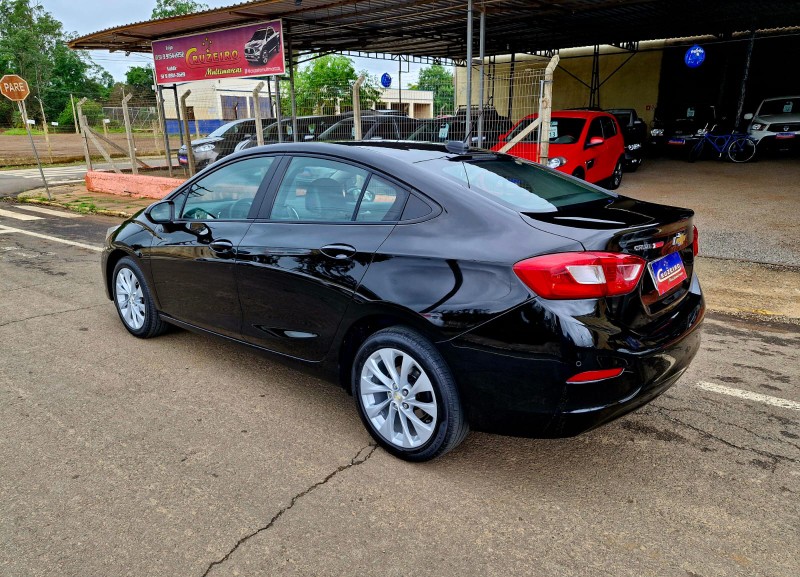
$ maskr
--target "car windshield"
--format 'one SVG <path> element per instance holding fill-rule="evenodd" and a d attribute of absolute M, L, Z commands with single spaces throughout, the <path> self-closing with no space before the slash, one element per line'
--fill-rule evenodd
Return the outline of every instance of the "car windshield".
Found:
<path fill-rule="evenodd" d="M 794 114 L 800 113 L 800 97 L 794 97 L 796 98 L 791 98 L 771 100 L 767 100 L 763 102 L 759 111 L 759 115 Z"/>
<path fill-rule="evenodd" d="M 462 160 L 455 158 L 440 158 L 416 163 L 419 167 L 437 173 L 468 187 L 484 196 L 520 212 L 553 212 L 563 207 L 605 199 L 615 196 L 595 187 L 575 180 L 558 172 L 546 169 L 539 165 L 519 158 L 499 156 L 493 156 L 486 159 Z"/>
<path fill-rule="evenodd" d="M 579 141 L 586 120 L 581 118 L 552 118 L 549 133 L 549 142 L 553 144 L 572 144 Z M 506 142 L 512 139 L 524 129 L 534 122 L 535 118 L 529 118 L 521 121 L 506 137 Z M 539 142 L 538 128 L 532 131 L 522 139 L 522 142 Z"/>
<path fill-rule="evenodd" d="M 266 30 L 261 29 L 263 30 L 257 30 L 253 35 L 250 41 L 264 40 L 266 35 Z"/>

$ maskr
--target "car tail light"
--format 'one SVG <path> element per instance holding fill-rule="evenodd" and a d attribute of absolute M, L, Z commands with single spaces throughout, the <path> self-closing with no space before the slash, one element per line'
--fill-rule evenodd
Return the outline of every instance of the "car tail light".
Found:
<path fill-rule="evenodd" d="M 643 273 L 646 261 L 638 256 L 619 253 L 595 252 L 581 252 L 579 253 L 560 253 L 531 258 L 516 263 L 513 268 L 518 277 L 539 296 L 548 299 L 587 299 L 621 295 L 633 292 Z"/>
<path fill-rule="evenodd" d="M 694 226 L 693 229 L 693 244 L 692 246 L 693 256 L 697 256 L 699 252 L 699 240 L 698 231 L 696 226 Z"/>
<path fill-rule="evenodd" d="M 611 369 L 608 369 L 582 372 L 573 376 L 566 381 L 567 384 L 588 383 L 604 380 L 616 377 L 622 374 L 624 370 L 623 368 L 615 368 Z"/>

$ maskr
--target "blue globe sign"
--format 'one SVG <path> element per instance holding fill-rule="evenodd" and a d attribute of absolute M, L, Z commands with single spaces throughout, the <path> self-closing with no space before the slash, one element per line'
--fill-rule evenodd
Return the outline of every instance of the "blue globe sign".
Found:
<path fill-rule="evenodd" d="M 390 87 L 392 82 L 392 78 L 388 73 L 384 73 L 381 77 L 381 84 L 384 88 L 388 88 Z"/>
<path fill-rule="evenodd" d="M 704 62 L 706 55 L 705 51 L 700 45 L 694 45 L 687 49 L 684 59 L 686 65 L 690 68 L 697 68 Z"/>

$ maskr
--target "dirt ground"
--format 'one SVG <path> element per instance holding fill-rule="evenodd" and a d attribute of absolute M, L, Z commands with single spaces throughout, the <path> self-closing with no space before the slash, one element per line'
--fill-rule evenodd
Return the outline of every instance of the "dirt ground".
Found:
<path fill-rule="evenodd" d="M 42 161 L 48 163 L 60 163 L 84 160 L 83 144 L 80 135 L 72 133 L 49 134 L 50 146 L 49 150 L 45 137 L 41 135 L 34 135 L 33 140 Z M 0 167 L 21 166 L 35 164 L 30 142 L 27 135 L 11 136 L 0 134 Z M 162 155 L 164 151 L 164 145 L 163 138 L 159 135 L 157 141 L 151 133 L 135 133 L 134 138 L 138 156 L 153 156 Z M 127 150 L 127 142 L 125 133 L 109 133 L 109 140 Z M 171 136 L 170 143 L 173 156 L 179 145 L 179 139 Z M 100 153 L 90 144 L 92 157 L 101 158 Z M 108 146 L 114 157 L 126 156 Z"/>

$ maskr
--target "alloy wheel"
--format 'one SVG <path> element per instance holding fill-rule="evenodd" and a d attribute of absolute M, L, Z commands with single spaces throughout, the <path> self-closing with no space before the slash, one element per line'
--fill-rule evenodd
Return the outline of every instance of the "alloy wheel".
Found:
<path fill-rule="evenodd" d="M 393 348 L 381 348 L 372 353 L 364 364 L 361 372 L 360 395 L 364 411 L 373 428 L 385 441 L 399 448 L 417 448 L 425 444 L 431 437 L 436 429 L 438 414 L 437 400 L 430 378 L 419 363 L 409 353 Z"/>
<path fill-rule="evenodd" d="M 143 291 L 138 279 L 132 271 L 128 268 L 121 268 L 116 275 L 115 284 L 115 295 L 117 307 L 119 308 L 121 318 L 130 329 L 135 330 L 141 329 L 145 321 L 145 304 Z"/>

